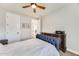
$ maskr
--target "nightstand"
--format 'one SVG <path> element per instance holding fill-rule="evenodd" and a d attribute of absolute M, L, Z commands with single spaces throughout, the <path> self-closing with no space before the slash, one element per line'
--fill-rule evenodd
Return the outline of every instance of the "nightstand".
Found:
<path fill-rule="evenodd" d="M 2 40 L 0 40 L 0 43 L 4 45 L 8 44 L 8 40 L 6 39 Z"/>

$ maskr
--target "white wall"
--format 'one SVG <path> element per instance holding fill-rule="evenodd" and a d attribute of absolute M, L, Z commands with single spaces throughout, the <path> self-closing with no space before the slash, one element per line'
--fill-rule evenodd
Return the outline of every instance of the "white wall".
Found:
<path fill-rule="evenodd" d="M 42 18 L 42 32 L 47 32 L 52 33 L 56 30 L 64 30 L 65 31 L 67 35 L 67 40 L 66 38 L 67 43 L 66 41 L 67 45 L 67 48 L 77 52 L 79 53 L 79 5 L 75 4 L 70 4 L 72 5 L 66 6 L 66 7 L 61 9 L 61 10 L 54 12 L 53 12 L 49 15 Z"/>

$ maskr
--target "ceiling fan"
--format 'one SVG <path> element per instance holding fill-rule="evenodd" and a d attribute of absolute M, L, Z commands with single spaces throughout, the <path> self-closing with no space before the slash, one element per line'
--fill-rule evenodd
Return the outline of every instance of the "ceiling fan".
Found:
<path fill-rule="evenodd" d="M 22 8 L 26 8 L 31 7 L 33 8 L 33 12 L 36 13 L 36 7 L 44 10 L 46 7 L 38 5 L 39 4 L 34 3 L 30 3 L 30 5 L 22 6 Z"/>

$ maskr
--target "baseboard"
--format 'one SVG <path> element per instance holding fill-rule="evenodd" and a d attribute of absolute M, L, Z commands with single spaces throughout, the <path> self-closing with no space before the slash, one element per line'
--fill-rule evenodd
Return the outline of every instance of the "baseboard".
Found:
<path fill-rule="evenodd" d="M 75 54 L 79 55 L 79 52 L 75 51 L 71 49 L 67 49 L 67 51 L 69 51 Z"/>

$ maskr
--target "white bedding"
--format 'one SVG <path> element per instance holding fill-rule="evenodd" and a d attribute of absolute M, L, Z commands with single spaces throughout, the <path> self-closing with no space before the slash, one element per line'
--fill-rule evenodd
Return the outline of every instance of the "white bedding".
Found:
<path fill-rule="evenodd" d="M 22 41 L 10 44 L 2 46 L 0 43 L 0 56 L 59 56 L 59 53 L 56 48 L 52 45 L 48 43 L 38 39 L 31 39 L 23 41 Z"/>

